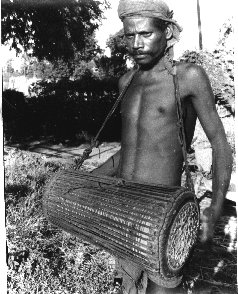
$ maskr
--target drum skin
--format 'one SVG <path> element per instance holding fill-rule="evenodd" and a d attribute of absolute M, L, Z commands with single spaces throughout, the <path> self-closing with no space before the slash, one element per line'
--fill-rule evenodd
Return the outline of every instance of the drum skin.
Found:
<path fill-rule="evenodd" d="M 51 223 L 68 232 L 103 249 L 120 258 L 125 259 L 147 271 L 149 278 L 159 285 L 169 288 L 174 288 L 181 282 L 184 266 L 189 259 L 192 250 L 196 242 L 199 226 L 199 207 L 194 193 L 182 187 L 174 187 L 159 185 L 154 185 L 104 176 L 98 176 L 88 173 L 75 170 L 62 170 L 53 177 L 46 187 L 43 197 L 43 207 L 45 215 Z"/>

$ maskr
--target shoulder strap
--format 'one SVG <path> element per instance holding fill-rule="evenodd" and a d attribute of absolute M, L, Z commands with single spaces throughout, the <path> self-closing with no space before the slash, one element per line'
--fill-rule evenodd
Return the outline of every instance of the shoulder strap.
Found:
<path fill-rule="evenodd" d="M 175 96 L 177 112 L 177 116 L 178 120 L 177 123 L 178 129 L 179 139 L 182 149 L 185 166 L 186 180 L 186 184 L 188 189 L 194 192 L 194 187 L 189 168 L 187 156 L 186 140 L 184 124 L 183 119 L 183 112 L 181 102 L 178 79 L 177 72 L 177 67 L 175 66 L 174 65 L 172 73 L 174 86 L 175 92 Z"/>
<path fill-rule="evenodd" d="M 194 187 L 189 168 L 187 156 L 186 143 L 186 139 L 183 120 L 183 116 L 179 86 L 177 74 L 177 69 L 174 65 L 169 71 L 173 78 L 174 87 L 175 91 L 175 95 L 177 114 L 178 121 L 177 122 L 178 129 L 179 139 L 182 149 L 183 156 L 185 165 L 186 180 L 186 184 L 188 189 L 194 192 Z M 128 81 L 109 112 L 103 123 L 93 140 L 89 148 L 86 148 L 83 153 L 79 160 L 76 161 L 76 165 L 75 170 L 81 167 L 83 163 L 89 156 L 93 148 L 97 146 L 97 141 L 100 134 L 104 128 L 108 120 L 109 120 L 121 101 L 130 85 L 138 69 L 133 72 Z"/>
<path fill-rule="evenodd" d="M 120 102 L 124 96 L 127 90 L 131 84 L 136 72 L 139 70 L 137 69 L 136 68 L 131 74 L 127 83 L 116 100 L 114 104 L 109 112 L 99 130 L 94 138 L 91 143 L 90 147 L 85 149 L 82 156 L 78 159 L 76 159 L 76 164 L 75 169 L 79 169 L 82 165 L 84 161 L 88 158 L 91 153 L 93 148 L 96 147 L 97 147 L 98 138 L 105 126 L 108 121 L 111 117 L 118 106 Z"/>

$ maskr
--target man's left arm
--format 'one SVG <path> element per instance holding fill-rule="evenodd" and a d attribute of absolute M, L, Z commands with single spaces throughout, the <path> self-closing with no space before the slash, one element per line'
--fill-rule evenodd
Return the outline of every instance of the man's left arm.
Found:
<path fill-rule="evenodd" d="M 215 101 L 209 79 L 208 78 L 204 70 L 200 67 L 192 65 L 186 75 L 188 75 L 188 80 L 190 81 L 192 102 L 194 108 L 197 114 L 199 120 L 211 144 L 212 150 L 212 199 L 210 207 L 204 210 L 202 217 L 203 232 L 201 237 L 201 241 L 205 242 L 212 239 L 214 231 L 215 225 L 221 214 L 226 193 L 228 189 L 231 175 L 232 165 L 232 152 L 227 140 L 223 125 L 218 115 L 215 105 Z"/>

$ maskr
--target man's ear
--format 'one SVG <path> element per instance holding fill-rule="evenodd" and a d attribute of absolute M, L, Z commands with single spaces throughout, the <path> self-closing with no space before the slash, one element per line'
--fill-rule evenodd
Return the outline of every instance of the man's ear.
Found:
<path fill-rule="evenodd" d="M 166 39 L 169 40 L 171 39 L 173 34 L 172 33 L 171 27 L 169 26 L 167 26 L 166 31 Z"/>

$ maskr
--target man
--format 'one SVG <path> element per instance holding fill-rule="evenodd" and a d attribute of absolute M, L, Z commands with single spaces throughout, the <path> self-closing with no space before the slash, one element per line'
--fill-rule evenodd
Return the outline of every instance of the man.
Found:
<path fill-rule="evenodd" d="M 125 38 L 128 50 L 139 67 L 123 99 L 121 107 L 122 125 L 122 133 L 121 150 L 94 172 L 119 177 L 126 179 L 173 186 L 181 184 L 181 179 L 183 160 L 182 148 L 178 138 L 177 116 L 172 73 L 173 69 L 171 62 L 173 46 L 178 39 L 181 28 L 172 18 L 172 13 L 164 2 L 159 0 L 120 0 L 118 11 L 120 17 L 123 22 Z M 216 111 L 212 90 L 207 76 L 203 69 L 197 65 L 185 63 L 178 63 L 176 67 L 184 119 L 184 126 L 187 148 L 191 143 L 194 132 L 196 120 L 198 117 L 211 144 L 213 152 L 213 195 L 210 207 L 205 210 L 202 217 L 203 225 L 201 240 L 206 242 L 212 239 L 215 225 L 221 213 L 225 195 L 229 185 L 232 163 L 231 149 L 227 142 L 223 126 Z M 133 283 L 124 282 L 126 293 L 144 293 L 147 286 L 147 293 L 168 293 L 149 281 L 148 288 L 146 274 L 141 279 L 145 289 L 139 292 Z M 124 88 L 133 73 L 128 71 L 120 80 L 119 85 L 120 92 Z M 131 280 L 137 280 L 141 273 L 136 273 Z M 118 263 L 126 265 L 126 260 Z"/>

